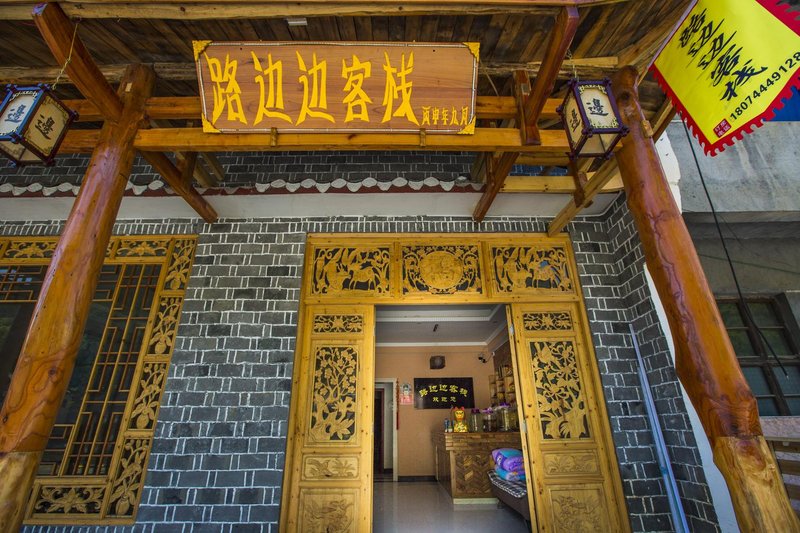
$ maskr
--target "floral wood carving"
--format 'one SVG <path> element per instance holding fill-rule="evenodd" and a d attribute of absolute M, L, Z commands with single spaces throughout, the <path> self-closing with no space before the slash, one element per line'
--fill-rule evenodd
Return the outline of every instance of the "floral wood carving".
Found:
<path fill-rule="evenodd" d="M 34 259 L 51 258 L 57 243 L 57 240 L 39 241 L 14 241 L 10 242 L 2 257 L 5 259 Z"/>
<path fill-rule="evenodd" d="M 530 343 L 538 407 L 543 437 L 547 439 L 572 438 L 589 438 L 586 403 L 578 370 L 574 345 L 572 341 L 535 341 Z"/>
<path fill-rule="evenodd" d="M 170 239 L 151 239 L 147 240 L 141 239 L 126 239 L 122 238 L 115 254 L 119 257 L 160 257 L 166 255 L 169 245 Z"/>
<path fill-rule="evenodd" d="M 362 333 L 364 328 L 363 315 L 335 315 L 319 314 L 314 316 L 313 333 L 317 334 L 328 333 Z"/>
<path fill-rule="evenodd" d="M 182 239 L 176 241 L 173 249 L 171 261 L 168 270 L 165 285 L 168 289 L 175 290 L 185 288 L 188 281 L 193 260 L 196 243 L 196 239 Z"/>
<path fill-rule="evenodd" d="M 333 294 L 350 291 L 369 292 L 377 294 L 385 294 L 389 292 L 389 273 L 390 255 L 388 247 L 360 247 L 358 248 L 317 248 L 314 252 L 314 258 L 311 289 L 314 294 Z"/>
<path fill-rule="evenodd" d="M 174 343 L 183 299 L 179 297 L 167 297 L 160 300 L 156 319 L 153 326 L 149 344 L 148 353 L 159 356 L 171 353 Z"/>
<path fill-rule="evenodd" d="M 110 515 L 119 516 L 132 516 L 139 498 L 143 483 L 147 457 L 151 446 L 151 439 L 138 438 L 136 439 L 126 439 L 118 465 L 118 469 L 110 498 Z"/>
<path fill-rule="evenodd" d="M 594 453 L 574 454 L 545 454 L 544 458 L 545 472 L 550 475 L 569 474 L 578 474 L 595 473 L 599 471 L 599 467 L 597 457 Z"/>
<path fill-rule="evenodd" d="M 573 328 L 571 316 L 569 312 L 537 312 L 535 313 L 523 313 L 523 320 L 525 331 L 567 331 Z"/>
<path fill-rule="evenodd" d="M 358 469 L 358 457 L 354 456 L 306 456 L 304 459 L 303 477 L 307 479 L 331 479 L 335 478 L 354 479 L 357 477 Z"/>
<path fill-rule="evenodd" d="M 356 391 L 358 356 L 356 349 L 350 346 L 322 346 L 317 348 L 315 355 L 315 367 L 310 429 L 309 433 L 312 440 L 318 442 L 348 442 L 356 435 Z"/>
<path fill-rule="evenodd" d="M 553 511 L 556 531 L 568 533 L 577 533 L 605 531 L 605 522 L 600 503 L 598 491 L 588 490 L 574 490 L 567 494 L 552 493 Z"/>
<path fill-rule="evenodd" d="M 492 247 L 492 261 L 495 279 L 498 291 L 507 292 L 550 290 L 562 292 L 573 292 L 573 286 L 569 272 L 567 251 L 562 247 L 554 246 L 548 246 L 536 247 L 529 246 L 525 247 Z"/>
<path fill-rule="evenodd" d="M 135 399 L 129 422 L 129 428 L 140 430 L 151 429 L 155 422 L 157 413 L 160 403 L 161 394 L 163 390 L 168 366 L 165 362 L 156 364 L 148 363 L 142 367 L 142 373 L 139 382 L 139 390 Z"/>
<path fill-rule="evenodd" d="M 34 513 L 55 513 L 68 515 L 81 514 L 96 514 L 100 510 L 105 492 L 105 487 L 89 486 L 44 486 L 41 490 L 34 507 Z"/>
<path fill-rule="evenodd" d="M 306 493 L 302 495 L 303 500 L 303 513 L 300 531 L 311 533 L 347 533 L 355 530 L 354 519 L 354 498 L 348 494 L 340 496 L 335 495 L 313 494 Z"/>
<path fill-rule="evenodd" d="M 434 294 L 451 294 L 459 292 L 480 293 L 482 288 L 479 248 L 475 246 L 407 246 L 402 249 L 403 267 L 403 290 L 404 294 L 420 292 Z"/>

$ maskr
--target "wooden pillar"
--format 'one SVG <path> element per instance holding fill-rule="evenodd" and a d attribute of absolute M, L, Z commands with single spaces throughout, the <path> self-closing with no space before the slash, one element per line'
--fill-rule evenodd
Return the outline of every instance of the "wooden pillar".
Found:
<path fill-rule="evenodd" d="M 626 66 L 614 76 L 613 89 L 623 121 L 631 130 L 616 156 L 626 192 L 628 205 L 634 218 L 643 246 L 647 263 L 664 306 L 675 342 L 677 373 L 698 413 L 713 450 L 715 462 L 726 480 L 741 530 L 749 532 L 800 531 L 800 524 L 789 503 L 782 480 L 774 459 L 763 437 L 755 399 L 743 376 L 690 236 L 671 193 L 638 101 L 637 70 Z"/>
<path fill-rule="evenodd" d="M 151 94 L 155 78 L 151 68 L 139 65 L 128 68 L 120 86 L 122 112 L 117 122 L 105 122 L 76 199 L 50 263 L 0 416 L 0 531 L 11 532 L 19 529 L 41 455 L 48 440 L 71 375 L 104 258 L 135 154 L 133 143 L 138 128 L 143 124 L 145 99 Z"/>

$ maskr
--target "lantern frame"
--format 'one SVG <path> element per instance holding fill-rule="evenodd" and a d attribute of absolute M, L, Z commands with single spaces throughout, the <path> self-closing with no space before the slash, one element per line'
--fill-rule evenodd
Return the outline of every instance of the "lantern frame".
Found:
<path fill-rule="evenodd" d="M 31 164 L 43 163 L 47 166 L 53 165 L 55 157 L 71 125 L 78 117 L 78 113 L 68 108 L 55 94 L 48 84 L 39 84 L 31 86 L 20 86 L 10 83 L 6 88 L 6 93 L 0 105 L 0 116 L 2 116 L 6 109 L 15 99 L 17 94 L 25 92 L 34 93 L 34 99 L 29 109 L 25 114 L 23 120 L 12 130 L 0 135 L 0 143 L 9 142 L 22 145 L 26 151 L 36 156 L 37 160 L 23 160 L 10 153 L 0 144 L 0 154 L 11 160 L 14 166 L 23 166 Z M 63 128 L 53 144 L 49 154 L 45 153 L 26 138 L 26 134 L 43 103 L 45 103 L 46 99 L 50 99 L 54 105 L 66 114 L 66 118 Z"/>
<path fill-rule="evenodd" d="M 588 157 L 601 157 L 609 160 L 616 144 L 629 132 L 629 128 L 623 125 L 611 87 L 611 80 L 607 78 L 600 80 L 580 80 L 573 78 L 568 81 L 568 91 L 562 103 L 556 110 L 560 116 L 570 147 L 568 154 L 571 160 Z M 581 86 L 600 86 L 604 89 L 617 125 L 610 127 L 593 127 L 581 96 Z M 580 115 L 581 123 L 580 137 L 575 142 L 571 136 L 566 116 L 567 106 L 571 98 L 577 102 L 576 106 Z M 584 152 L 583 150 L 590 138 L 595 135 L 616 135 L 614 139 L 608 144 L 603 152 Z"/>

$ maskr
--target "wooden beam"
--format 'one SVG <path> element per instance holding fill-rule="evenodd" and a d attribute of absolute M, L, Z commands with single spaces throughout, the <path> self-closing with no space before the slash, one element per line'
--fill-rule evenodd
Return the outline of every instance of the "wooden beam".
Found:
<path fill-rule="evenodd" d="M 146 110 L 149 117 L 155 120 L 180 120 L 199 119 L 202 112 L 202 105 L 199 97 L 195 96 L 185 97 L 155 97 L 149 98 L 146 104 Z M 477 96 L 475 111 L 478 119 L 508 119 L 515 118 L 518 112 L 514 97 Z M 80 113 L 79 122 L 94 122 L 103 120 L 103 116 L 90 100 L 78 99 L 63 100 L 66 106 Z M 541 114 L 541 119 L 554 120 L 560 120 L 556 110 L 561 103 L 560 99 L 548 98 Z"/>
<path fill-rule="evenodd" d="M 191 184 L 192 178 L 203 187 L 208 188 L 214 187 L 219 184 L 200 163 L 199 158 L 200 154 L 196 152 L 191 152 L 187 153 L 176 153 L 177 168 L 181 173 L 181 179 L 186 183 Z"/>
<path fill-rule="evenodd" d="M 569 158 L 565 152 L 561 153 L 547 154 L 533 154 L 521 153 L 516 162 L 519 165 L 542 166 L 552 166 L 567 167 L 569 163 Z"/>
<path fill-rule="evenodd" d="M 203 152 L 201 155 L 203 159 L 208 166 L 217 184 L 225 181 L 225 173 L 223 168 L 214 154 L 209 152 Z"/>
<path fill-rule="evenodd" d="M 584 190 L 584 198 L 581 204 L 577 205 L 574 198 L 570 199 L 569 203 L 565 206 L 549 225 L 547 233 L 552 237 L 560 233 L 563 229 L 581 210 L 592 202 L 595 196 L 604 190 L 609 183 L 618 178 L 619 175 L 615 159 L 611 159 L 603 164 L 594 174 L 594 175 L 588 182 Z"/>
<path fill-rule="evenodd" d="M 581 77 L 600 78 L 611 75 L 619 66 L 620 62 L 616 56 L 607 56 L 603 57 L 591 57 L 566 60 L 562 63 L 557 75 L 559 79 L 566 79 L 576 74 Z M 35 67 L 5 66 L 0 68 L 0 83 L 33 84 L 48 79 L 54 79 L 60 71 L 60 67 Z M 151 64 L 155 71 L 158 79 L 168 81 L 186 81 L 197 82 L 196 65 L 192 63 L 157 62 Z M 479 70 L 480 74 L 499 76 L 507 75 L 517 70 L 525 70 L 530 76 L 537 77 L 542 65 L 541 61 L 522 63 L 481 63 Z M 127 65 L 121 64 L 107 64 L 97 66 L 105 78 L 111 83 L 118 83 Z M 72 80 L 65 75 L 59 84 L 72 84 Z"/>
<path fill-rule="evenodd" d="M 5 83 L 26 84 L 34 84 L 42 81 L 56 78 L 60 71 L 60 67 L 21 67 L 17 66 L 9 67 L 0 67 L 0 81 Z M 149 64 L 155 71 L 157 78 L 170 81 L 197 81 L 195 63 L 186 63 L 155 63 Z M 109 83 L 119 83 L 126 69 L 126 64 L 108 64 L 106 65 L 98 65 L 100 72 Z M 66 72 L 59 84 L 63 85 L 74 84 L 72 79 Z"/>
<path fill-rule="evenodd" d="M 182 181 L 190 185 L 197 166 L 198 152 L 189 152 L 185 154 L 177 153 L 176 158 L 177 163 L 176 167 L 180 174 Z"/>
<path fill-rule="evenodd" d="M 615 56 L 606 56 L 602 57 L 592 57 L 572 59 L 564 59 L 557 73 L 557 79 L 567 79 L 576 74 L 580 77 L 591 78 L 601 78 L 609 75 L 619 68 L 619 59 Z M 518 70 L 526 71 L 532 77 L 538 76 L 542 66 L 542 61 L 524 63 L 491 63 L 481 64 L 480 73 L 490 75 L 506 75 Z"/>
<path fill-rule="evenodd" d="M 573 6 L 561 8 L 556 19 L 545 54 L 545 60 L 532 86 L 530 96 L 525 102 L 523 110 L 524 129 L 523 138 L 525 144 L 540 143 L 537 124 L 546 102 L 552 93 L 559 71 L 568 51 L 577 30 L 580 18 L 577 8 Z"/>
<path fill-rule="evenodd" d="M 486 187 L 473 212 L 473 219 L 477 222 L 481 222 L 485 216 L 492 204 L 494 199 L 502 187 L 506 177 L 511 170 L 519 154 L 518 152 L 505 152 L 494 156 L 486 154 Z"/>
<path fill-rule="evenodd" d="M 66 65 L 66 71 L 74 83 L 85 97 L 92 101 L 105 119 L 115 121 L 120 118 L 122 111 L 122 103 L 93 60 L 77 34 L 77 27 L 73 25 L 58 3 L 42 3 L 33 10 L 33 18 L 36 25 L 59 65 Z"/>
<path fill-rule="evenodd" d="M 211 223 L 215 222 L 218 217 L 216 212 L 197 191 L 189 182 L 184 181 L 179 170 L 175 166 L 163 153 L 157 152 L 142 152 L 142 155 L 151 165 L 164 179 L 174 192 L 183 198 L 206 222 Z"/>
<path fill-rule="evenodd" d="M 102 131 L 77 197 L 67 220 L 47 271 L 0 415 L 0 475 L 3 479 L 0 489 L 0 531 L 18 531 L 41 455 L 46 446 L 70 379 L 117 212 L 125 190 L 134 156 L 133 143 L 136 131 L 144 120 L 144 102 L 154 85 L 153 71 L 141 66 L 133 66 L 125 80 L 130 90 L 122 94 L 123 109 L 116 122 L 107 122 Z"/>
<path fill-rule="evenodd" d="M 677 374 L 696 410 L 711 444 L 715 462 L 727 483 L 740 529 L 744 531 L 800 531 L 800 523 L 789 502 L 776 462 L 762 434 L 756 400 L 743 375 L 689 233 L 673 197 L 651 137 L 643 126 L 645 120 L 638 101 L 637 70 L 627 66 L 613 78 L 613 89 L 623 122 L 630 130 L 623 147 L 616 155 L 627 195 L 627 201 L 641 240 L 648 268 L 665 309 L 675 344 Z"/>
<path fill-rule="evenodd" d="M 219 183 L 216 179 L 202 164 L 200 160 L 198 160 L 195 170 L 194 178 L 200 185 L 206 188 L 210 188 L 215 187 L 219 185 Z M 204 154 L 198 154 L 202 157 Z"/>
<path fill-rule="evenodd" d="M 546 175 L 541 176 L 508 176 L 499 192 L 502 193 L 542 193 L 565 194 L 573 194 L 575 191 L 574 179 L 569 175 L 564 176 Z M 610 178 L 598 192 L 601 193 L 613 193 L 618 192 L 623 189 L 621 179 L 618 173 L 612 173 Z M 597 173 L 592 172 L 588 173 L 589 183 Z"/>
<path fill-rule="evenodd" d="M 541 132 L 542 144 L 538 146 L 521 146 L 518 130 L 513 128 L 476 128 L 474 135 L 426 135 L 426 145 L 421 147 L 419 135 L 415 133 L 282 133 L 278 135 L 275 146 L 271 146 L 271 135 L 267 133 L 221 134 L 205 133 L 199 128 L 164 128 L 139 131 L 135 145 L 137 149 L 145 151 L 166 151 L 170 152 L 185 151 L 212 152 L 237 151 L 301 151 L 310 150 L 333 151 L 374 150 L 482 151 L 520 151 L 558 155 L 563 154 L 569 149 L 564 130 L 545 130 Z M 69 133 L 64 144 L 70 147 L 71 141 Z"/>
<path fill-rule="evenodd" d="M 282 17 L 373 16 L 450 15 L 534 14 L 545 16 L 553 14 L 553 7 L 568 5 L 584 7 L 617 3 L 626 0 L 550 0 L 450 1 L 406 0 L 402 2 L 393 2 L 389 0 L 376 0 L 337 2 L 324 1 L 294 2 L 262 0 L 217 1 L 159 2 L 151 0 L 141 1 L 103 1 L 61 0 L 68 16 L 85 18 L 162 19 L 191 20 L 259 19 Z M 31 10 L 36 3 L 25 0 L 18 2 L 13 0 L 0 3 L 0 20 L 29 20 Z"/>

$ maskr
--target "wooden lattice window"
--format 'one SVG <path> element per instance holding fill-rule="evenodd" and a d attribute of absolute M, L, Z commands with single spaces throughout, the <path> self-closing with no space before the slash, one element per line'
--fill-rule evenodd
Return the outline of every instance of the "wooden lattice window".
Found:
<path fill-rule="evenodd" d="M 748 313 L 740 300 L 728 299 L 719 299 L 717 303 L 741 368 L 758 402 L 759 415 L 766 416 L 800 415 L 800 348 L 791 316 L 776 299 L 767 297 L 746 298 Z"/>
<path fill-rule="evenodd" d="M 194 236 L 112 237 L 96 289 L 74 371 L 41 463 L 25 513 L 27 524 L 133 524 L 141 496 L 154 431 L 196 243 Z M 0 238 L 0 354 L 0 395 L 4 396 L 57 238 Z"/>

